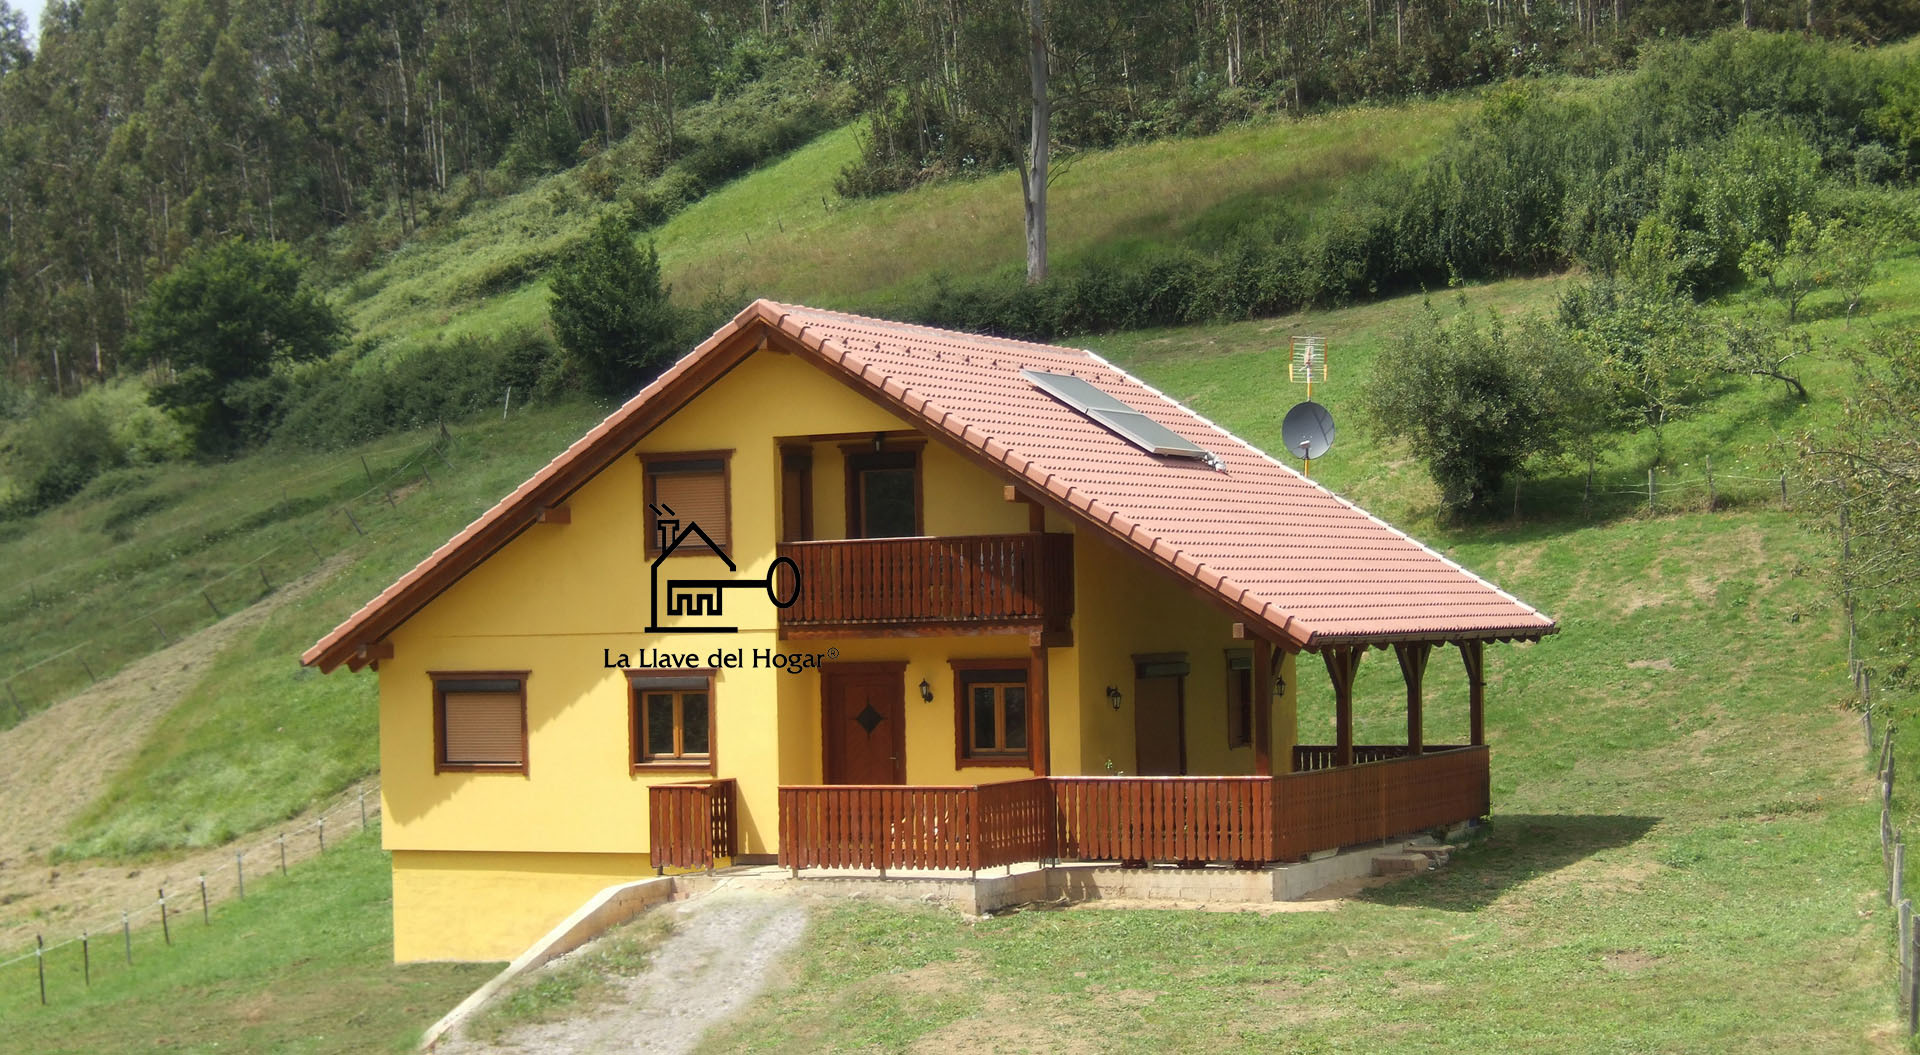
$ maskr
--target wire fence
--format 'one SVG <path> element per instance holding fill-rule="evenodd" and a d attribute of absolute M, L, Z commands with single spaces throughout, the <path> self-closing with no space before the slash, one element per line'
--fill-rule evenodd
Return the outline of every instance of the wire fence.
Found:
<path fill-rule="evenodd" d="M 1710 453 L 1694 461 L 1649 466 L 1643 473 L 1622 474 L 1616 470 L 1597 471 L 1589 469 L 1582 480 L 1575 480 L 1583 511 L 1590 514 L 1603 509 L 1622 512 L 1637 511 L 1655 514 L 1667 512 L 1709 510 L 1734 507 L 1773 506 L 1784 510 L 1791 507 L 1792 493 L 1797 490 L 1789 473 L 1769 465 L 1723 458 L 1718 466 Z M 1545 481 L 1517 481 L 1512 496 L 1514 516 L 1522 513 L 1522 490 L 1544 486 Z M 1564 480 L 1553 490 L 1565 495 Z"/>
<path fill-rule="evenodd" d="M 186 888 L 157 887 L 155 897 L 90 917 L 84 926 L 65 925 L 50 945 L 42 932 L 18 954 L 0 959 L 0 993 L 24 994 L 26 1002 L 47 1006 L 57 1000 L 83 998 L 96 979 L 110 972 L 134 969 L 157 949 L 164 954 L 185 938 L 184 928 L 213 929 L 213 906 L 246 898 L 248 885 L 288 875 L 290 846 L 297 859 L 303 850 L 326 853 L 330 834 L 336 847 L 344 837 L 376 827 L 381 819 L 378 781 L 370 781 L 301 827 L 278 832 L 273 838 L 232 849 L 232 866 L 201 874 Z M 80 979 L 77 991 L 73 983 L 76 968 Z"/>
<path fill-rule="evenodd" d="M 237 561 L 211 580 L 184 571 L 171 587 L 157 591 L 171 596 L 159 603 L 131 613 L 116 605 L 93 631 L 0 676 L 0 729 L 17 724 L 30 714 L 86 686 L 111 677 L 132 661 L 175 642 L 254 603 L 322 565 L 330 554 L 367 535 L 395 513 L 409 486 L 434 484 L 434 472 L 451 473 L 454 465 L 446 453 L 451 438 L 443 424 L 435 438 L 425 445 L 414 443 L 346 458 L 281 482 L 278 502 L 250 507 L 238 500 L 169 532 L 174 537 L 204 527 L 211 533 L 234 531 L 237 524 L 274 525 L 293 535 Z M 291 496 L 293 487 L 321 476 L 364 477 L 365 487 L 344 497 Z M 55 602 L 57 596 L 41 586 L 65 569 L 52 569 L 16 586 L 25 588 L 20 600 L 32 610 Z M 312 511 L 326 510 L 318 524 L 296 522 L 303 502 L 314 502 Z M 376 474 L 374 463 L 411 451 L 406 459 Z M 75 621 L 70 616 L 59 619 L 63 626 Z"/>

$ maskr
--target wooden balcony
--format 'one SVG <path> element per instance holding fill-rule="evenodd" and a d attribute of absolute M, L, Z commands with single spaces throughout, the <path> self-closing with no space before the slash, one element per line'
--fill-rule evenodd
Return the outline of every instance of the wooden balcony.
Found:
<path fill-rule="evenodd" d="M 779 544 L 778 555 L 792 560 L 802 583 L 794 604 L 778 613 L 783 636 L 823 636 L 839 633 L 963 632 L 993 627 L 1032 627 L 1049 633 L 1067 630 L 1072 616 L 1074 593 L 1072 535 L 1061 533 L 819 541 Z"/>
<path fill-rule="evenodd" d="M 974 870 L 1017 862 L 1063 860 L 1218 862 L 1251 865 L 1301 859 L 1315 852 L 1366 843 L 1484 816 L 1489 810 L 1489 755 L 1482 745 L 1381 761 L 1267 777 L 1041 777 L 979 786 L 813 786 L 780 788 L 780 863 L 787 868 L 914 869 Z"/>

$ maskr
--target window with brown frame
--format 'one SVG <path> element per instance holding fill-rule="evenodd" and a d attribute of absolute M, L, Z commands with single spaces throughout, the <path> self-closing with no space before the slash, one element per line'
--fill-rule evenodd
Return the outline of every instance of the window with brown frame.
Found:
<path fill-rule="evenodd" d="M 696 524 L 722 551 L 730 546 L 729 451 L 642 455 L 645 478 L 645 545 L 648 556 L 657 556 L 688 524 Z M 689 534 L 673 555 L 710 554 L 714 552 L 698 534 Z"/>
<path fill-rule="evenodd" d="M 433 673 L 436 772 L 491 771 L 526 773 L 527 764 L 526 672 Z"/>
<path fill-rule="evenodd" d="M 857 450 L 847 447 L 845 456 L 846 476 L 847 532 L 848 538 L 876 538 L 911 537 L 921 535 L 921 480 L 919 447 L 909 449 Z"/>
<path fill-rule="evenodd" d="M 959 765 L 1030 765 L 1028 668 L 1001 660 L 952 660 L 955 676 L 956 738 Z"/>
<path fill-rule="evenodd" d="M 1234 649 L 1227 652 L 1226 706 L 1227 747 L 1232 748 L 1252 746 L 1253 680 L 1251 650 Z"/>
<path fill-rule="evenodd" d="M 630 754 L 632 767 L 637 771 L 667 769 L 714 771 L 714 671 L 706 670 L 671 674 L 629 673 Z"/>

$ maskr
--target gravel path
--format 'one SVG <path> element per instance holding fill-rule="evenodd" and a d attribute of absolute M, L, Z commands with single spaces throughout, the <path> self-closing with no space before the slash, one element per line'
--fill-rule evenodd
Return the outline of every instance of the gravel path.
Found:
<path fill-rule="evenodd" d="M 676 914 L 673 931 L 654 951 L 646 968 L 632 978 L 616 979 L 617 990 L 611 999 L 563 1020 L 520 1027 L 490 1045 L 459 1036 L 436 1049 L 447 1055 L 477 1055 L 481 1053 L 541 1053 L 545 1055 L 588 1055 L 592 1053 L 642 1053 L 646 1055 L 679 1055 L 693 1050 L 707 1029 L 736 1013 L 760 992 L 777 960 L 798 941 L 806 925 L 806 911 L 797 899 L 781 895 L 723 888 L 711 894 L 657 910 Z"/>

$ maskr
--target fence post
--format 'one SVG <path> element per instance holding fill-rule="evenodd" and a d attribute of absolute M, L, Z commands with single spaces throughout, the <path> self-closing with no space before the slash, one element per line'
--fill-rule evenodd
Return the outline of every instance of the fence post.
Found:
<path fill-rule="evenodd" d="M 1717 497 L 1714 485 L 1711 458 L 1709 453 L 1705 458 L 1706 484 L 1709 496 L 1708 510 L 1713 511 L 1717 505 Z"/>
<path fill-rule="evenodd" d="M 1897 905 L 1902 902 L 1902 878 L 1904 871 L 1904 845 L 1903 841 L 1897 835 L 1894 846 L 1894 861 L 1889 881 L 1890 904 Z"/>
<path fill-rule="evenodd" d="M 132 966 L 133 962 L 131 951 L 130 924 L 128 913 L 123 909 L 122 916 L 123 943 L 127 965 Z"/>
<path fill-rule="evenodd" d="M 318 845 L 321 852 L 325 852 L 325 817 L 323 816 L 317 821 L 318 841 Z"/>
<path fill-rule="evenodd" d="M 505 397 L 503 403 L 503 409 L 502 420 L 506 422 L 508 415 L 508 410 L 510 409 L 512 386 L 508 385 L 506 388 Z"/>
<path fill-rule="evenodd" d="M 39 996 L 41 1005 L 46 1007 L 47 1001 L 44 965 L 44 941 L 42 936 L 36 932 L 36 949 L 35 953 L 39 987 Z"/>
<path fill-rule="evenodd" d="M 1891 870 L 1892 865 L 1892 834 L 1889 813 L 1884 807 L 1881 814 L 1880 833 L 1883 850 L 1883 868 Z"/>
<path fill-rule="evenodd" d="M 17 719 L 24 719 L 24 709 L 19 700 L 11 679 L 7 680 L 7 687 L 9 698 Z"/>
<path fill-rule="evenodd" d="M 1920 928 L 1910 928 L 1908 959 L 1913 965 L 1907 975 L 1907 1020 L 1910 1036 L 1920 1032 Z"/>
<path fill-rule="evenodd" d="M 76 656 L 89 677 L 90 684 L 97 682 L 97 679 L 83 652 Z"/>
<path fill-rule="evenodd" d="M 1899 904 L 1898 922 L 1900 971 L 1899 976 L 1900 989 L 1899 996 L 1899 1004 L 1902 1011 L 1908 1010 L 1909 991 L 1915 968 L 1912 945 L 1913 935 L 1912 931 L 1913 917 L 1911 900 L 1903 899 Z"/>
<path fill-rule="evenodd" d="M 244 874 L 242 862 L 243 852 L 235 852 L 235 859 L 236 876 L 237 888 L 237 895 L 240 899 L 244 899 Z"/>
<path fill-rule="evenodd" d="M 287 874 L 287 866 L 285 840 L 285 832 L 279 834 L 278 839 L 280 866 L 283 876 Z"/>
<path fill-rule="evenodd" d="M 1647 489 L 1649 509 L 1650 513 L 1657 512 L 1655 496 L 1654 470 L 1649 467 L 1647 475 Z"/>
<path fill-rule="evenodd" d="M 257 566 L 257 570 L 261 579 L 263 586 L 266 590 L 271 591 L 273 587 L 266 574 L 264 566 Z"/>
<path fill-rule="evenodd" d="M 216 618 L 223 618 L 222 614 L 211 598 L 208 590 L 203 589 L 202 594 L 204 599 L 212 611 Z"/>
<path fill-rule="evenodd" d="M 365 456 L 361 454 L 360 458 L 368 483 L 372 484 L 374 481 L 371 471 Z"/>
<path fill-rule="evenodd" d="M 81 945 L 83 957 L 83 978 L 85 986 L 89 988 L 91 983 L 90 960 L 90 936 L 84 929 L 81 935 Z"/>
<path fill-rule="evenodd" d="M 199 885 L 203 908 L 203 925 L 210 926 L 210 908 L 205 876 L 202 873 L 199 877 Z"/>
<path fill-rule="evenodd" d="M 363 536 L 366 534 L 353 516 L 350 509 L 343 507 L 343 511 L 350 523 L 353 527 L 358 535 Z"/>
<path fill-rule="evenodd" d="M 362 830 L 365 831 L 368 826 L 368 817 L 366 807 L 366 793 L 363 788 L 358 794 L 360 819 Z"/>
<path fill-rule="evenodd" d="M 169 920 L 164 888 L 159 888 L 158 901 L 161 921 L 163 925 L 163 938 L 167 946 L 171 945 Z"/>

